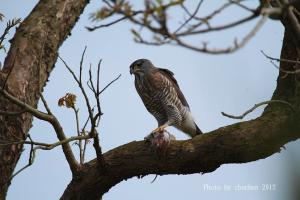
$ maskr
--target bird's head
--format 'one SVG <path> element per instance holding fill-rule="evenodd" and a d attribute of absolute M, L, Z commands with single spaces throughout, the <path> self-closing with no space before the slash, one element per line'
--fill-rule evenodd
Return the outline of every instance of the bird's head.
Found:
<path fill-rule="evenodd" d="M 139 59 L 135 61 L 130 65 L 130 74 L 139 75 L 143 75 L 145 74 L 150 70 L 154 68 L 153 64 L 148 60 L 146 59 Z"/>

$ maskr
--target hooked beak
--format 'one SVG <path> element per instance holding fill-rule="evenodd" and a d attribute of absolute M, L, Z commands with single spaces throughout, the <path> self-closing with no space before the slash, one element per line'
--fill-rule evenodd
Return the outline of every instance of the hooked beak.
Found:
<path fill-rule="evenodd" d="M 130 68 L 130 74 L 132 75 L 134 72 L 133 68 Z"/>

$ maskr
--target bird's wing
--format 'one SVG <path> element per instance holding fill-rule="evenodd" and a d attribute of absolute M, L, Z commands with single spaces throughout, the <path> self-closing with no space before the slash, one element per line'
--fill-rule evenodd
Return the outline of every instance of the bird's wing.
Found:
<path fill-rule="evenodd" d="M 175 80 L 174 74 L 173 72 L 167 69 L 162 68 L 158 68 L 159 72 L 160 72 L 172 82 L 179 98 L 182 104 L 187 107 L 189 108 L 189 106 L 183 94 L 180 89 L 176 79 Z"/>

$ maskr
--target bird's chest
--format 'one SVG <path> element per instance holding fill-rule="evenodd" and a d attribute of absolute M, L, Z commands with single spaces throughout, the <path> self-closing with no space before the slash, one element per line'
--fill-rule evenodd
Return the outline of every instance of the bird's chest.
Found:
<path fill-rule="evenodd" d="M 137 90 L 139 94 L 143 100 L 152 101 L 156 102 L 157 101 L 161 101 L 162 97 L 163 99 L 166 94 L 167 96 L 165 89 L 163 88 L 166 88 L 163 81 L 159 78 L 161 77 L 151 77 L 145 76 L 145 77 L 138 79 L 135 80 L 135 85 Z"/>
<path fill-rule="evenodd" d="M 168 94 L 167 94 L 165 89 L 164 88 L 163 82 L 158 82 L 160 81 L 159 79 L 151 78 L 146 78 L 146 77 L 142 79 L 136 79 L 135 83 L 137 91 L 141 98 L 144 104 L 149 112 L 155 115 L 164 112 L 164 105 L 166 102 L 165 100 Z"/>

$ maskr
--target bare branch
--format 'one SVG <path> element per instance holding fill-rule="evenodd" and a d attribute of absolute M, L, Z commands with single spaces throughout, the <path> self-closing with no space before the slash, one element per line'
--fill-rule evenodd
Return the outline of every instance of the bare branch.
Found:
<path fill-rule="evenodd" d="M 198 12 L 203 2 L 203 0 L 200 0 L 196 7 L 195 11 L 191 14 L 190 13 L 190 17 L 179 27 L 173 32 L 173 36 L 174 35 L 178 32 L 184 27 L 193 19 L 194 19 L 194 18 Z"/>
<path fill-rule="evenodd" d="M 86 45 L 85 47 L 81 57 L 80 64 L 80 69 L 79 82 L 82 83 L 82 70 L 84 57 L 87 47 Z"/>
<path fill-rule="evenodd" d="M 276 68 L 280 70 L 279 71 L 283 72 L 287 74 L 295 74 L 300 73 L 300 69 L 290 70 L 285 70 L 276 65 L 273 61 L 279 62 L 283 62 L 295 64 L 296 66 L 296 64 L 300 64 L 300 61 L 286 59 L 282 58 L 280 59 L 269 56 L 266 54 L 264 53 L 266 52 L 261 51 L 261 52 L 266 58 L 270 59 L 271 64 Z M 295 68 L 295 66 L 292 67 Z"/>
<path fill-rule="evenodd" d="M 44 97 L 42 93 L 40 93 L 41 99 L 46 110 L 49 115 L 52 115 L 52 113 Z"/>
<path fill-rule="evenodd" d="M 99 75 L 100 71 L 101 59 L 98 65 L 98 68 L 97 73 L 98 71 L 97 80 L 97 90 L 95 89 L 92 77 L 91 67 L 90 66 L 89 75 L 89 81 L 91 85 L 90 86 L 88 85 L 93 92 L 97 103 L 98 112 L 94 115 L 93 110 L 91 106 L 90 101 L 88 97 L 84 87 L 83 87 L 81 78 L 78 79 L 75 74 L 74 72 L 63 59 L 59 56 L 59 57 L 64 64 L 65 66 L 72 75 L 75 81 L 77 82 L 82 94 L 83 94 L 87 107 L 89 115 L 89 120 L 91 124 L 91 128 L 89 134 L 94 139 L 94 143 L 93 145 L 96 152 L 98 163 L 99 161 L 99 167 L 101 168 L 105 165 L 103 160 L 102 151 L 99 142 L 99 138 L 98 134 L 96 130 L 97 123 L 97 119 L 102 115 L 100 104 L 99 95 L 101 94 L 101 90 L 100 92 L 98 91 L 99 87 Z M 80 157 L 82 161 L 83 159 L 87 141 L 86 140 L 83 149 L 82 146 L 81 141 L 79 142 L 80 150 Z M 80 65 L 80 77 L 82 72 L 81 72 L 85 49 L 84 51 L 81 58 Z M 79 131 L 79 126 L 78 129 Z"/>
<path fill-rule="evenodd" d="M 256 9 L 250 8 L 241 3 L 243 0 L 231 0 L 221 6 L 205 17 L 201 17 L 197 16 L 200 7 L 204 0 L 200 0 L 196 5 L 196 9 L 191 13 L 182 1 L 170 1 L 170 3 L 165 4 L 146 1 L 144 10 L 136 10 L 135 12 L 131 6 L 128 12 L 122 7 L 123 3 L 117 2 L 106 2 L 106 3 L 110 10 L 109 18 L 115 14 L 123 16 L 112 23 L 107 24 L 109 26 L 121 21 L 127 19 L 134 24 L 145 28 L 154 34 L 153 41 L 143 39 L 141 35 L 133 30 L 134 38 L 136 42 L 148 45 L 161 45 L 168 44 L 181 46 L 199 52 L 213 54 L 222 54 L 234 52 L 243 47 L 255 34 L 270 16 L 274 18 L 274 16 L 281 16 L 287 9 L 291 10 L 292 3 L 287 2 L 277 7 L 265 7 L 259 4 Z M 239 43 L 235 38 L 233 46 L 222 48 L 208 48 L 206 42 L 203 42 L 203 46 L 198 47 L 195 43 L 189 43 L 184 41 L 182 37 L 186 37 L 198 34 L 224 30 L 238 26 L 259 17 L 262 16 L 254 28 L 247 33 L 244 38 L 243 37 Z M 232 5 L 235 5 L 251 13 L 249 16 L 221 25 L 212 27 L 209 22 L 217 15 Z M 167 26 L 167 10 L 175 5 L 180 5 L 184 12 L 188 14 L 189 17 L 176 29 L 171 32 Z M 289 15 L 293 23 L 295 20 L 295 16 L 292 10 Z M 201 29 L 200 28 L 203 24 L 207 24 L 207 28 Z M 300 24 L 294 23 L 296 27 L 300 28 Z M 192 21 L 197 23 L 189 25 Z M 159 14 L 156 14 L 157 10 L 159 10 Z M 144 14 L 138 18 L 139 14 Z M 184 27 L 186 29 L 181 31 Z"/>
<path fill-rule="evenodd" d="M 231 53 L 236 51 L 241 48 L 245 46 L 248 41 L 252 38 L 263 25 L 266 21 L 268 17 L 267 16 L 263 16 L 257 23 L 253 29 L 239 42 L 236 39 L 233 46 L 221 49 L 216 49 L 218 48 L 213 49 L 209 49 L 205 43 L 203 46 L 204 47 L 197 47 L 184 42 L 178 38 L 176 37 L 173 38 L 176 42 L 179 45 L 190 49 L 204 53 L 215 54 Z"/>
<path fill-rule="evenodd" d="M 59 59 L 63 62 L 64 65 L 68 70 L 70 72 L 74 79 L 77 83 L 84 97 L 88 110 L 89 116 L 92 122 L 93 116 L 92 108 L 87 95 L 80 79 L 78 79 L 74 72 L 62 58 L 58 55 Z M 82 54 L 81 60 L 80 63 L 82 63 L 83 62 L 85 50 L 84 50 Z"/>
<path fill-rule="evenodd" d="M 108 27 L 124 20 L 128 18 L 129 17 L 125 16 L 123 17 L 122 17 L 118 19 L 106 24 L 102 24 L 97 26 L 90 27 L 86 27 L 86 29 L 90 31 L 94 31 L 94 30 L 106 27 Z"/>
<path fill-rule="evenodd" d="M 35 149 L 33 144 L 31 144 L 30 152 L 29 155 L 28 164 L 23 167 L 19 170 L 13 174 L 9 180 L 10 181 L 17 175 L 23 171 L 27 168 L 31 166 L 34 161 L 35 157 L 35 153 L 36 149 Z M 31 140 L 29 141 L 33 142 L 29 134 L 28 135 L 27 137 Z"/>
<path fill-rule="evenodd" d="M 257 108 L 263 105 L 266 105 L 276 103 L 287 105 L 291 110 L 295 112 L 295 110 L 293 106 L 289 103 L 285 101 L 281 100 L 270 100 L 268 101 L 264 101 L 260 103 L 254 105 L 253 107 L 246 111 L 242 114 L 238 116 L 236 116 L 224 113 L 225 112 L 221 112 L 222 115 L 228 117 L 228 118 L 237 119 L 242 119 L 247 115 L 252 112 Z"/>
<path fill-rule="evenodd" d="M 29 141 L 23 140 L 19 141 L 3 142 L 0 141 L 0 147 L 3 146 L 5 146 L 17 144 L 27 144 L 31 146 L 29 155 L 28 164 L 27 164 L 12 175 L 12 177 L 8 180 L 10 181 L 16 176 L 26 169 L 32 165 L 35 159 L 37 149 L 38 150 L 51 150 L 58 146 L 66 144 L 76 140 L 82 141 L 80 140 L 86 140 L 92 138 L 88 135 L 80 136 L 74 136 L 61 141 L 56 142 L 51 144 L 47 143 L 36 142 L 32 140 L 32 139 L 29 134 L 27 137 L 31 140 Z"/>
<path fill-rule="evenodd" d="M 235 27 L 236 26 L 240 25 L 244 23 L 252 20 L 258 17 L 259 15 L 259 11 L 256 12 L 250 15 L 249 16 L 238 20 L 227 24 L 214 27 L 209 27 L 205 29 L 192 31 L 193 30 L 188 30 L 184 32 L 176 34 L 175 36 L 179 37 L 182 36 L 194 35 L 197 34 L 210 32 L 224 30 Z M 199 26 L 198 24 L 193 26 L 193 29 L 197 28 Z"/>
<path fill-rule="evenodd" d="M 105 86 L 100 92 L 100 94 L 104 92 L 107 88 L 121 77 L 121 74 L 118 75 L 118 76 Z"/>
<path fill-rule="evenodd" d="M 12 103 L 13 103 L 26 111 L 30 113 L 37 118 L 48 122 L 52 125 L 56 133 L 59 140 L 63 140 L 67 139 L 62 128 L 59 122 L 54 115 L 51 115 L 40 111 L 23 102 L 7 92 L 6 90 L 0 89 L 0 94 L 4 96 L 6 98 Z M 65 143 L 62 146 L 65 156 L 69 164 L 71 170 L 74 175 L 77 172 L 78 168 L 78 164 L 76 160 L 69 144 Z"/>
<path fill-rule="evenodd" d="M 76 129 L 78 138 L 80 136 L 81 136 L 80 128 L 79 127 L 79 114 L 78 116 L 79 109 L 77 109 L 74 107 L 72 107 L 73 112 L 74 111 L 76 123 Z M 83 149 L 82 144 L 82 140 L 79 140 L 79 146 L 78 144 L 79 150 L 80 164 L 82 165 L 84 162 Z"/>
<path fill-rule="evenodd" d="M 252 9 L 244 5 L 239 1 L 233 0 L 229 0 L 229 2 L 242 8 L 245 10 L 249 11 L 250 12 L 254 13 L 257 11 L 254 9 Z"/>
<path fill-rule="evenodd" d="M 4 48 L 2 44 L 5 39 L 5 38 L 9 32 L 11 28 L 12 28 L 20 23 L 21 23 L 21 19 L 19 18 L 15 18 L 17 19 L 13 19 L 8 21 L 5 29 L 3 33 L 0 37 L 0 49 L 3 48 Z"/>
<path fill-rule="evenodd" d="M 82 135 L 80 136 L 73 136 L 57 142 L 49 144 L 49 143 L 36 142 L 31 140 L 29 141 L 25 140 L 13 141 L 7 141 L 1 142 L 0 140 L 0 146 L 4 146 L 16 144 L 21 144 L 34 145 L 39 146 L 39 149 L 44 150 L 51 150 L 55 148 L 64 144 L 79 140 L 91 139 L 89 138 L 92 138 L 88 135 Z"/>
<path fill-rule="evenodd" d="M 201 17 L 194 16 L 194 18 L 192 18 L 200 21 L 200 23 L 196 25 L 198 27 L 202 25 L 203 24 L 205 24 L 209 26 L 209 25 L 208 21 L 213 18 L 217 15 L 219 14 L 227 8 L 233 4 L 230 2 L 228 2 L 222 5 L 222 6 L 218 8 L 208 15 L 204 17 L 199 18 Z M 193 16 L 192 15 L 184 5 L 183 3 L 181 6 L 186 13 L 188 13 L 189 16 Z"/>
<path fill-rule="evenodd" d="M 298 64 L 300 64 L 300 61 L 292 60 L 282 58 L 278 59 L 280 58 L 275 58 L 267 55 L 264 51 L 261 50 L 261 53 L 267 58 L 271 60 L 277 61 L 278 62 L 282 62 L 280 61 L 284 62 Z"/>

